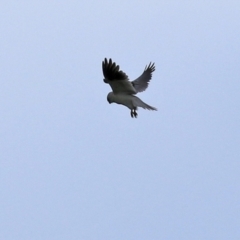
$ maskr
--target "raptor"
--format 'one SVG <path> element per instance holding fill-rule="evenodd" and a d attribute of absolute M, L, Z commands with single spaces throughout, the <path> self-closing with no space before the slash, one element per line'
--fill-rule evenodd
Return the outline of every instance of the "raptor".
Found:
<path fill-rule="evenodd" d="M 132 118 L 137 117 L 137 111 L 138 107 L 142 107 L 144 109 L 153 110 L 157 110 L 156 108 L 149 105 L 144 102 L 139 98 L 135 95 L 140 92 L 142 92 L 146 90 L 152 77 L 152 73 L 156 70 L 154 64 L 150 62 L 150 64 L 146 66 L 143 72 L 136 80 L 130 81 L 127 75 L 122 71 L 120 69 L 119 65 L 118 65 L 110 59 L 105 58 L 102 63 L 102 67 L 104 78 L 104 82 L 110 85 L 113 91 L 107 95 L 107 99 L 109 103 L 115 103 L 123 105 L 130 109 L 130 113 Z"/>

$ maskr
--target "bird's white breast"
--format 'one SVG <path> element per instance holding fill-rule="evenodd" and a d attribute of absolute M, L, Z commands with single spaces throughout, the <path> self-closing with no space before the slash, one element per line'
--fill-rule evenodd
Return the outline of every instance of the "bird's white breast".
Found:
<path fill-rule="evenodd" d="M 111 96 L 111 100 L 116 103 L 121 104 L 126 106 L 130 109 L 132 109 L 134 107 L 133 104 L 133 98 L 135 98 L 131 95 L 123 94 L 112 94 Z"/>

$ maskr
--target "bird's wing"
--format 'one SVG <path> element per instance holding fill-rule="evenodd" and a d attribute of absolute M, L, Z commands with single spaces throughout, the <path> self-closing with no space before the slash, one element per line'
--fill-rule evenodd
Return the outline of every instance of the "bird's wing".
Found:
<path fill-rule="evenodd" d="M 140 92 L 145 91 L 148 86 L 149 83 L 152 77 L 152 72 L 156 71 L 155 70 L 155 68 L 154 63 L 149 62 L 151 63 L 147 66 L 145 68 L 141 76 L 136 79 L 135 80 L 131 82 L 137 92 Z"/>
<path fill-rule="evenodd" d="M 105 58 L 103 62 L 102 63 L 102 67 L 104 78 L 104 82 L 109 84 L 111 87 L 114 93 L 121 93 L 132 94 L 136 94 L 137 92 L 130 81 L 129 81 L 128 77 L 123 71 L 119 70 L 121 68 L 114 62 L 112 62 L 112 59 L 109 59 L 109 61 Z"/>

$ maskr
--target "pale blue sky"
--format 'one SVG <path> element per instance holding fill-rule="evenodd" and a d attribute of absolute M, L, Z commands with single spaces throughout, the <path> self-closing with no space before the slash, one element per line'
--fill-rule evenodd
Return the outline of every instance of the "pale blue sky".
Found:
<path fill-rule="evenodd" d="M 1 72 L 0 103 L 0 191 L 0 239 L 9 240 L 104 240 L 108 239 L 115 240 L 202 240 L 240 240 L 240 45 L 240 1 L 232 1 L 150 1 L 72 1 L 26 1 L 3 0 L 0 4 L 0 68 Z M 158 108 L 157 113 L 140 109 L 138 119 L 132 119 L 128 108 L 114 104 L 108 105 L 106 97 L 111 88 L 103 82 L 101 63 L 105 57 L 111 58 L 133 79 L 139 76 L 150 61 L 156 62 L 156 70 L 147 91 L 138 95 L 147 103 Z"/>

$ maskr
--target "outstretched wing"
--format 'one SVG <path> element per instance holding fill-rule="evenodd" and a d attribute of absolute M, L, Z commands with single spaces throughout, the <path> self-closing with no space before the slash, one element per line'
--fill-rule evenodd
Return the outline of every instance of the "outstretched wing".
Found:
<path fill-rule="evenodd" d="M 147 66 L 145 68 L 141 76 L 136 79 L 135 80 L 131 82 L 137 92 L 140 92 L 145 91 L 148 86 L 149 83 L 152 77 L 152 72 L 156 71 L 155 70 L 155 68 L 154 63 L 149 62 L 151 63 Z"/>
<path fill-rule="evenodd" d="M 104 82 L 109 84 L 111 87 L 114 93 L 118 93 L 135 94 L 137 93 L 131 82 L 129 81 L 128 77 L 123 71 L 119 70 L 121 68 L 114 62 L 112 62 L 112 59 L 109 59 L 109 61 L 105 58 L 103 62 L 102 63 L 102 67 L 104 78 Z"/>

